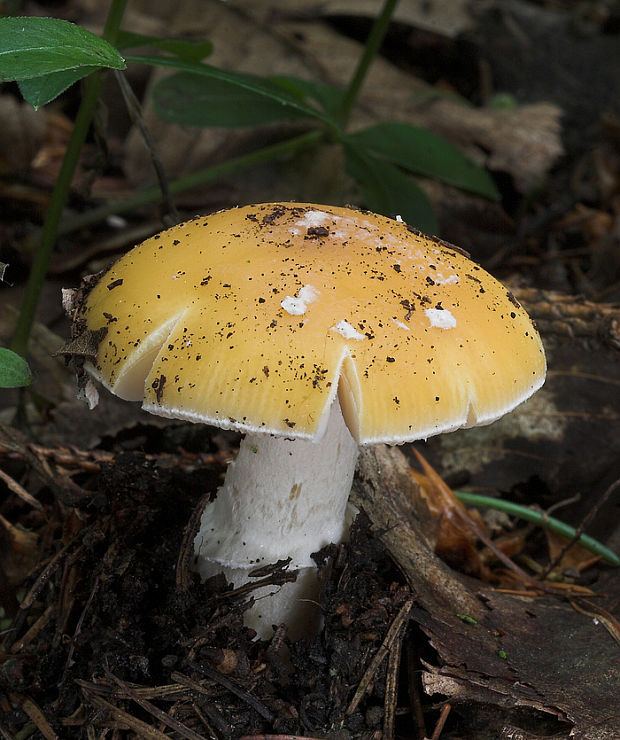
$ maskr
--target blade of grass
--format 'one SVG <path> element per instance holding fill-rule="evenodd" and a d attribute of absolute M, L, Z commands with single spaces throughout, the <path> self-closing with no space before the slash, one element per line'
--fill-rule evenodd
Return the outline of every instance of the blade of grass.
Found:
<path fill-rule="evenodd" d="M 454 491 L 458 499 L 468 505 L 496 509 L 538 525 L 570 539 L 575 536 L 575 529 L 561 521 L 542 512 L 511 502 L 496 498 L 460 491 Z M 620 566 L 620 559 L 614 552 L 592 537 L 582 534 L 578 541 L 578 543 L 600 557 L 608 563 L 615 566 Z"/>

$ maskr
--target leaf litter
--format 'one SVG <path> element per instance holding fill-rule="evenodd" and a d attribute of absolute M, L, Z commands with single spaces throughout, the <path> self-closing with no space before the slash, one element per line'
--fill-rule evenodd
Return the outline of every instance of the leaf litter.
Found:
<path fill-rule="evenodd" d="M 7 734 L 36 728 L 44 737 L 78 738 L 112 729 L 122 737 L 250 737 L 268 733 L 320 737 L 425 736 L 437 721 L 442 738 L 466 727 L 471 708 L 483 704 L 503 711 L 483 738 L 511 717 L 517 726 L 533 725 L 586 738 L 614 738 L 618 675 L 617 646 L 609 636 L 618 623 L 600 604 L 617 601 L 617 593 L 600 596 L 583 587 L 520 580 L 518 568 L 507 578 L 476 544 L 464 523 L 470 515 L 444 484 L 442 514 L 429 514 L 419 484 L 442 487 L 442 481 L 425 462 L 426 479 L 416 476 L 398 449 L 364 450 L 353 494 L 361 511 L 348 545 L 330 546 L 318 555 L 324 579 L 324 632 L 312 640 L 291 642 L 281 626 L 270 642 L 257 642 L 242 623 L 245 593 L 233 592 L 220 577 L 201 584 L 191 569 L 192 525 L 232 456 L 231 437 L 206 434 L 205 452 L 164 451 L 179 428 L 159 430 L 153 452 L 135 452 L 130 436 L 109 451 L 45 448 L 27 443 L 16 432 L 3 430 L 0 463 L 39 504 L 38 508 L 16 493 L 6 514 L 19 515 L 31 532 L 19 542 L 27 557 L 18 562 L 15 540 L 0 538 L 1 554 L 15 559 L 0 561 L 21 587 L 2 593 L 6 619 L 0 656 L 0 703 L 5 713 L 0 725 Z M 459 575 L 435 555 L 434 548 L 468 553 L 463 568 L 478 575 Z M 283 562 L 256 575 L 261 582 L 278 583 L 293 576 Z M 503 593 L 500 588 L 514 578 L 526 596 Z M 415 721 L 417 700 L 428 728 Z M 455 520 L 446 535 L 443 519 Z"/>
<path fill-rule="evenodd" d="M 0 735 L 8 737 L 254 737 L 433 737 L 618 737 L 618 651 L 611 636 L 617 630 L 618 578 L 611 570 L 586 560 L 572 547 L 542 586 L 535 577 L 537 563 L 563 552 L 527 526 L 511 528 L 468 511 L 471 528 L 445 490 L 437 513 L 426 512 L 422 493 L 396 450 L 366 451 L 357 477 L 356 496 L 368 519 L 360 519 L 349 544 L 323 552 L 325 630 L 311 643 L 291 643 L 281 628 L 269 643 L 255 643 L 242 625 L 242 604 L 221 580 L 199 585 L 191 570 L 192 517 L 218 485 L 235 443 L 223 435 L 156 425 L 153 419 L 128 425 L 125 416 L 97 422 L 58 403 L 53 426 L 47 423 L 47 447 L 30 444 L 11 430 L 0 435 L 0 464 L 7 493 L 2 503 L 0 535 Z M 610 270 L 617 245 L 617 119 L 608 119 L 609 132 L 574 168 L 566 206 L 557 213 L 543 203 L 512 242 L 505 243 L 506 224 L 502 221 L 502 248 L 490 258 L 511 271 L 532 263 L 541 287 L 582 293 L 592 300 L 613 300 L 618 294 L 617 271 Z M 566 434 L 543 454 L 553 470 L 556 449 L 581 449 L 590 463 L 583 468 L 588 481 L 598 481 L 614 456 L 613 416 L 607 412 L 608 385 L 593 399 L 593 381 L 612 383 L 618 344 L 617 313 L 558 294 L 542 293 L 534 299 L 548 343 L 567 335 L 556 351 L 554 386 L 570 376 L 583 385 L 560 387 L 556 395 L 571 401 Z M 481 121 L 492 167 L 511 176 L 518 187 L 541 178 L 560 153 L 559 108 L 543 104 L 499 113 L 486 108 L 471 110 L 464 122 L 461 104 L 413 102 L 399 92 L 412 78 L 380 65 L 366 103 L 397 95 L 400 111 L 424 125 L 442 124 L 475 147 Z M 55 140 L 33 139 L 13 167 L 24 169 L 36 153 L 36 178 L 52 183 L 64 148 Z M 488 242 L 489 210 L 485 205 L 482 235 L 472 236 L 471 214 L 476 212 L 468 198 L 461 209 L 466 217 L 444 219 L 469 233 L 450 236 L 461 244 Z M 309 41 L 332 31 L 293 17 L 289 35 Z M 110 246 L 83 249 L 81 238 L 69 270 Z M 523 143 L 506 136 L 507 129 L 536 142 L 535 156 L 521 157 Z M 41 188 L 29 187 L 27 198 L 38 213 L 48 198 Z M 605 425 L 606 445 L 585 423 L 598 412 Z M 223 194 L 217 189 L 200 195 L 200 208 L 219 202 Z M 282 564 L 258 577 L 275 579 L 292 576 Z M 461 201 L 442 190 L 437 202 L 457 207 Z M 94 437 L 97 448 L 86 451 L 65 442 L 70 437 L 86 447 Z M 9 188 L 8 196 L 19 206 L 23 191 Z M 523 455 L 517 456 L 519 480 L 526 479 Z M 264 59 L 265 43 L 259 43 L 254 58 Z M 572 468 L 557 479 L 575 482 Z M 500 568 L 497 549 L 510 558 Z M 468 449 L 469 464 L 482 455 Z M 67 127 L 53 122 L 63 140 Z M 589 455 L 589 440 L 597 446 L 597 456 Z M 513 469 L 502 459 L 507 481 Z M 452 569 L 434 555 L 437 548 Z"/>

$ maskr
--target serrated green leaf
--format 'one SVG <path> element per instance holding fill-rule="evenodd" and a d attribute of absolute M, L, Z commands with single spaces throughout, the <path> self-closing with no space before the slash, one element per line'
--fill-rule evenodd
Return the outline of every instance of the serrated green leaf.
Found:
<path fill-rule="evenodd" d="M 127 55 L 125 59 L 127 63 L 138 63 L 171 68 L 184 72 L 188 72 L 208 78 L 216 79 L 253 92 L 276 101 L 283 106 L 292 108 L 303 113 L 308 117 L 321 120 L 333 125 L 333 121 L 324 113 L 300 100 L 298 96 L 269 79 L 241 73 L 227 72 L 212 66 L 200 63 L 191 63 L 173 57 L 142 55 Z"/>
<path fill-rule="evenodd" d="M 499 194 L 490 175 L 445 139 L 425 129 L 401 122 L 384 122 L 347 135 L 346 139 L 356 147 L 370 152 L 414 173 L 439 180 L 492 200 L 498 200 Z"/>
<path fill-rule="evenodd" d="M 193 62 L 198 62 L 212 53 L 213 49 L 213 45 L 210 41 L 204 40 L 187 40 L 150 36 L 124 31 L 120 31 L 117 37 L 116 43 L 116 47 L 121 50 L 129 48 L 148 47 L 157 48 L 172 54 L 186 61 Z"/>
<path fill-rule="evenodd" d="M 85 67 L 108 67 L 122 70 L 125 66 L 123 58 L 113 46 L 94 34 L 74 24 L 62 20 L 49 18 L 5 17 L 0 19 L 0 81 L 20 81 L 58 72 Z"/>
<path fill-rule="evenodd" d="M 303 117 L 307 117 L 306 113 L 290 106 L 285 106 L 279 101 L 264 94 L 265 85 L 269 81 L 259 78 L 264 91 L 259 92 L 230 82 L 189 73 L 181 72 L 160 81 L 153 90 L 153 99 L 156 111 L 165 119 L 181 125 L 236 127 L 260 125 L 277 121 Z M 252 85 L 253 80 L 252 76 L 243 76 L 248 83 Z"/>
<path fill-rule="evenodd" d="M 438 224 L 432 205 L 424 192 L 411 177 L 387 162 L 357 148 L 349 142 L 345 142 L 344 146 L 346 170 L 357 182 L 364 197 L 366 206 L 371 210 L 390 216 L 398 215 L 406 222 L 429 234 L 438 234 Z"/>
<path fill-rule="evenodd" d="M 74 83 L 101 67 L 82 67 L 78 69 L 57 72 L 26 80 L 21 80 L 18 85 L 25 100 L 29 103 L 36 109 L 52 101 Z"/>
<path fill-rule="evenodd" d="M 28 365 L 24 359 L 14 352 L 6 348 L 0 348 L 0 387 L 8 388 L 15 387 L 20 387 L 28 385 L 32 382 L 32 375 Z"/>

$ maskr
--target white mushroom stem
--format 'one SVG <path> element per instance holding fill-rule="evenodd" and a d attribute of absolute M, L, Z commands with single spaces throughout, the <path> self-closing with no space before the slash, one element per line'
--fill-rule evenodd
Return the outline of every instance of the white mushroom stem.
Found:
<path fill-rule="evenodd" d="M 195 543 L 198 571 L 204 579 L 221 571 L 236 586 L 249 582 L 248 571 L 290 557 L 290 568 L 300 570 L 296 582 L 284 584 L 272 596 L 273 588 L 253 592 L 257 603 L 246 614 L 246 624 L 254 628 L 263 637 L 269 636 L 272 625 L 287 623 L 293 634 L 301 632 L 294 624 L 314 621 L 301 602 L 308 604 L 317 596 L 316 565 L 310 556 L 329 543 L 340 543 L 348 532 L 347 504 L 358 454 L 358 446 L 347 428 L 337 400 L 333 403 L 325 432 L 319 441 L 295 440 L 263 434 L 247 434 L 243 440 L 236 460 L 229 466 L 223 486 L 218 491 L 216 500 L 206 507 Z"/>

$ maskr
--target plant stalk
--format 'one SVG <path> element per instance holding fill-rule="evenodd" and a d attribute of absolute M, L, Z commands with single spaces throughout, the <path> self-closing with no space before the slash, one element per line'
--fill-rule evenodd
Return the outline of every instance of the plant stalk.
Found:
<path fill-rule="evenodd" d="M 172 198 L 166 174 L 147 126 L 142 114 L 141 105 L 130 86 L 125 75 L 120 70 L 114 70 L 114 74 L 133 124 L 139 131 L 144 144 L 149 154 L 160 187 L 165 213 L 164 219 L 172 224 L 177 223 L 181 220 Z"/>
<path fill-rule="evenodd" d="M 70 191 L 72 179 L 76 169 L 82 149 L 94 115 L 103 82 L 102 70 L 97 70 L 85 80 L 83 96 L 55 186 L 52 194 L 39 245 L 34 257 L 11 345 L 11 349 L 22 356 L 26 355 L 29 339 L 45 277 L 57 238 L 60 219 Z M 127 0 L 113 0 L 110 9 L 103 33 L 103 38 L 113 44 L 117 36 L 126 6 Z"/>
<path fill-rule="evenodd" d="M 455 491 L 456 497 L 462 502 L 470 506 L 478 506 L 490 508 L 504 512 L 546 528 L 569 539 L 575 535 L 576 530 L 563 522 L 542 512 L 504 500 L 467 492 Z M 608 563 L 617 567 L 620 563 L 620 559 L 614 552 L 592 537 L 582 534 L 578 540 L 579 544 L 599 556 Z"/>
<path fill-rule="evenodd" d="M 268 162 L 317 143 L 324 137 L 324 131 L 317 129 L 266 147 L 257 151 L 236 157 L 219 164 L 182 177 L 169 183 L 170 194 L 175 195 L 216 181 L 222 177 L 240 172 L 249 167 Z M 157 186 L 152 186 L 123 198 L 116 199 L 69 219 L 59 227 L 58 233 L 64 235 L 100 222 L 109 216 L 126 212 L 158 201 L 161 197 L 161 189 Z"/>
<path fill-rule="evenodd" d="M 353 107 L 356 101 L 369 68 L 374 58 L 378 52 L 385 37 L 393 13 L 399 0 L 386 0 L 372 27 L 365 45 L 364 51 L 346 91 L 339 115 L 339 121 L 343 129 L 346 128 Z"/>

